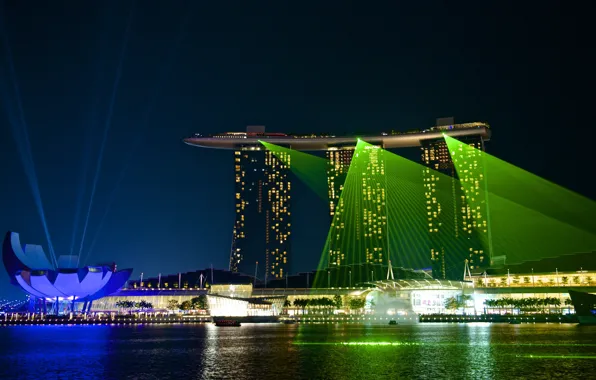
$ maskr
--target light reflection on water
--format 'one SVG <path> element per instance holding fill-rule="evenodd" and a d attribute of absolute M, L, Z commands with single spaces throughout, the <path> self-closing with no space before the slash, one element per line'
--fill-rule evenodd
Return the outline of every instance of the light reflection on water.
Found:
<path fill-rule="evenodd" d="M 47 379 L 55 378 L 108 379 L 136 378 L 143 379 L 182 378 L 211 379 L 248 379 L 313 378 L 336 379 L 365 378 L 504 378 L 584 378 L 596 368 L 596 328 L 549 324 L 524 325 L 486 324 L 423 324 L 403 326 L 301 325 L 269 324 L 222 328 L 207 325 L 81 326 L 25 326 L 0 328 L 0 378 Z"/>

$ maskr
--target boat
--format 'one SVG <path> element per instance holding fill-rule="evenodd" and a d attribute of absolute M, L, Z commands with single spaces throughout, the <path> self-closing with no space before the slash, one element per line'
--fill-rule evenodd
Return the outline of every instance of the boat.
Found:
<path fill-rule="evenodd" d="M 571 302 L 574 307 L 576 315 L 580 324 L 585 325 L 596 325 L 596 294 L 592 294 L 588 293 L 571 290 L 568 290 L 571 300 Z"/>
<path fill-rule="evenodd" d="M 294 319 L 285 319 L 281 321 L 283 324 L 296 324 L 296 320 Z"/>
<path fill-rule="evenodd" d="M 233 327 L 239 327 L 242 325 L 241 324 L 238 320 L 230 319 L 229 320 L 223 319 L 219 319 L 221 320 L 217 320 L 214 322 L 216 326 L 224 327 L 228 326 Z"/>
<path fill-rule="evenodd" d="M 513 319 L 509 321 L 509 325 L 510 324 L 514 325 L 521 324 L 521 321 L 520 321 L 516 319 Z"/>
<path fill-rule="evenodd" d="M 396 325 L 398 324 L 396 320 L 390 320 L 389 323 L 389 325 Z"/>

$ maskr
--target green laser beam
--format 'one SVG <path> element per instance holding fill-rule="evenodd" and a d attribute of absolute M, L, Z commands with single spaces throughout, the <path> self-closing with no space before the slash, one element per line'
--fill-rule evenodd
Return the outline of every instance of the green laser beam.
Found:
<path fill-rule="evenodd" d="M 464 197 L 466 206 L 472 215 L 469 227 L 482 236 L 483 247 L 495 257 L 506 257 L 507 263 L 513 264 L 571 253 L 591 251 L 596 248 L 595 219 L 588 216 L 591 211 L 596 212 L 596 203 L 586 198 L 494 157 L 467 143 L 445 136 Z M 478 222 L 480 219 L 487 224 L 488 228 Z"/>
<path fill-rule="evenodd" d="M 444 140 L 438 140 L 423 148 L 423 164 L 417 163 L 359 139 L 355 148 L 336 148 L 328 151 L 326 159 L 264 142 L 264 146 L 282 159 L 286 159 L 293 172 L 322 198 L 328 197 L 331 220 L 328 234 L 321 256 L 315 281 L 315 286 L 345 286 L 345 277 L 349 276 L 351 284 L 382 279 L 385 266 L 390 259 L 393 265 L 409 268 L 425 268 L 432 265 L 434 278 L 461 279 L 464 261 L 468 261 L 471 271 L 480 271 L 494 264 L 493 258 L 506 258 L 508 265 L 581 251 L 590 251 L 596 248 L 595 220 L 589 212 L 596 212 L 596 203 L 588 199 L 487 154 L 482 150 L 481 141 L 463 142 L 444 135 Z"/>
<path fill-rule="evenodd" d="M 328 161 L 326 159 L 285 147 L 277 145 L 264 141 L 260 141 L 261 144 L 289 167 L 292 172 L 322 199 L 326 202 L 328 201 L 328 191 L 326 186 Z"/>
<path fill-rule="evenodd" d="M 478 342 L 433 342 L 395 341 L 343 341 L 339 342 L 293 342 L 294 345 L 307 346 L 393 346 L 442 346 L 459 347 L 478 346 L 485 347 L 490 346 L 513 347 L 517 347 L 521 346 L 526 347 L 596 347 L 596 344 L 568 343 L 542 343 L 538 344 L 532 343 L 520 343 L 516 342 L 508 343 Z M 544 357 L 562 358 L 579 357 L 579 356 L 566 355 L 562 356 L 554 355 L 545 355 Z M 522 355 L 522 357 L 542 357 L 539 355 Z M 588 358 L 596 358 L 596 356 L 585 356 Z"/>

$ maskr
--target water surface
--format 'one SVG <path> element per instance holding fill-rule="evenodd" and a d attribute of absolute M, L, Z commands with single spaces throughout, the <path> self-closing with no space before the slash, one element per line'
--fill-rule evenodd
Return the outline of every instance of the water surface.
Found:
<path fill-rule="evenodd" d="M 596 328 L 565 324 L 474 324 L 425 324 L 402 326 L 302 325 L 269 324 L 219 328 L 211 325 L 67 326 L 22 326 L 0 327 L 0 378 L 13 379 L 159 379 L 174 378 L 197 379 L 356 379 L 405 378 L 434 379 L 486 379 L 545 378 L 584 379 L 593 375 L 596 368 Z"/>

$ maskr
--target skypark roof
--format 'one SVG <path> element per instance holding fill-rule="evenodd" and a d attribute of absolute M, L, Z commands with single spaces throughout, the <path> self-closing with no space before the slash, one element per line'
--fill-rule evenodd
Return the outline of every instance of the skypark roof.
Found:
<path fill-rule="evenodd" d="M 481 137 L 486 140 L 490 140 L 490 131 L 487 124 L 479 123 L 471 123 L 474 127 L 458 128 L 454 126 L 438 127 L 428 130 L 413 133 L 395 134 L 384 134 L 356 136 L 296 136 L 280 134 L 256 134 L 237 132 L 205 137 L 201 136 L 190 137 L 183 140 L 188 145 L 206 148 L 225 149 L 238 149 L 262 146 L 260 140 L 298 150 L 308 151 L 325 150 L 336 147 L 344 147 L 355 146 L 359 139 L 371 144 L 379 145 L 384 148 L 420 147 L 423 141 L 441 139 L 444 134 L 454 138 Z"/>

